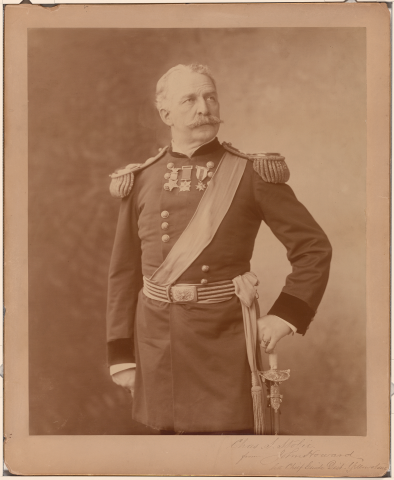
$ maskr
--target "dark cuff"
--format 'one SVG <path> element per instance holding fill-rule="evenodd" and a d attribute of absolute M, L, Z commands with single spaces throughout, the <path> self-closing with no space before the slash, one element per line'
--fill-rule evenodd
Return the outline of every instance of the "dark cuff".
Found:
<path fill-rule="evenodd" d="M 108 366 L 116 365 L 123 363 L 135 363 L 135 358 L 133 344 L 133 339 L 129 338 L 124 338 L 111 341 L 107 342 L 108 362 Z"/>
<path fill-rule="evenodd" d="M 315 314 L 315 312 L 302 300 L 296 297 L 283 292 L 281 293 L 268 313 L 279 317 L 295 326 L 297 329 L 297 333 L 304 335 Z"/>

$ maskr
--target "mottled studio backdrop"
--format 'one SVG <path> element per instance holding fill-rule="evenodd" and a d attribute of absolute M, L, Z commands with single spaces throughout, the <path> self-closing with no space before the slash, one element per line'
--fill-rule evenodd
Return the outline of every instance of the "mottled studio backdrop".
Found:
<path fill-rule="evenodd" d="M 302 435 L 362 435 L 366 434 L 365 309 L 365 197 L 366 123 L 365 29 L 349 28 L 177 29 L 33 29 L 29 31 L 29 300 L 30 434 L 152 434 L 152 430 L 131 421 L 131 397 L 111 381 L 106 365 L 105 320 L 107 275 L 119 204 L 108 192 L 109 176 L 116 167 L 143 161 L 171 140 L 152 104 L 155 82 L 169 68 L 179 63 L 201 62 L 210 65 L 217 80 L 223 123 L 218 137 L 247 152 L 272 151 L 285 155 L 291 172 L 290 184 L 329 236 L 334 252 L 331 275 L 326 295 L 306 336 L 285 337 L 278 348 L 280 367 L 291 368 L 291 378 L 283 386 L 284 402 L 281 422 L 284 433 Z M 260 293 L 261 308 L 265 313 L 280 292 L 289 269 L 284 248 L 265 225 L 261 226 L 252 267 L 261 280 Z"/>

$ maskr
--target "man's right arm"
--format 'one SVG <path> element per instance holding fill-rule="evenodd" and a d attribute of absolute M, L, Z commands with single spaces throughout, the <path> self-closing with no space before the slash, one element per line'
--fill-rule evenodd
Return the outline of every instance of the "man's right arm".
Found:
<path fill-rule="evenodd" d="M 129 195 L 121 200 L 120 209 L 109 271 L 107 311 L 107 328 L 108 364 L 110 368 L 117 365 L 135 363 L 134 348 L 134 320 L 138 297 L 138 294 L 142 287 L 141 256 L 141 246 L 138 234 L 138 212 L 134 200 L 134 189 Z"/>

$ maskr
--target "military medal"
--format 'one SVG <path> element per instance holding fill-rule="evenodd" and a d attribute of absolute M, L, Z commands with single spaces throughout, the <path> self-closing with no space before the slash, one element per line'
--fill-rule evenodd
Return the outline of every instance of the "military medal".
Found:
<path fill-rule="evenodd" d="M 180 168 L 175 168 L 174 163 L 168 163 L 167 168 L 171 171 L 164 174 L 164 178 L 169 181 L 163 185 L 166 191 L 171 191 L 175 188 L 179 188 L 179 191 L 182 192 L 190 191 L 191 187 L 191 177 L 193 166 L 183 166 Z M 196 166 L 196 175 L 198 183 L 197 182 L 196 188 L 200 191 L 204 191 L 209 183 L 210 182 L 204 183 L 204 181 L 208 176 L 209 180 L 213 176 L 213 172 L 208 171 L 215 167 L 213 162 L 209 161 L 211 162 L 207 162 L 206 167 L 202 166 Z M 180 170 L 182 170 L 181 174 L 180 183 L 178 185 L 178 176 Z"/>
<path fill-rule="evenodd" d="M 214 162 L 211 161 L 207 162 L 206 167 L 200 166 L 196 166 L 196 175 L 198 182 L 199 183 L 195 187 L 200 191 L 202 191 L 206 189 L 209 184 L 209 180 L 205 185 L 203 182 L 207 177 L 212 178 L 213 174 L 213 172 L 208 171 L 215 167 Z"/>
<path fill-rule="evenodd" d="M 170 163 L 166 165 L 168 169 L 171 170 L 171 173 L 167 172 L 164 176 L 168 181 L 169 182 L 164 184 L 164 189 L 168 191 L 172 191 L 175 188 L 179 188 L 178 181 L 178 171 L 182 169 L 178 168 L 174 168 L 174 163 Z"/>
<path fill-rule="evenodd" d="M 206 189 L 206 185 L 203 182 L 203 180 L 207 177 L 208 171 L 208 167 L 196 166 L 196 175 L 198 182 L 198 183 L 196 186 L 196 188 L 200 191 L 202 191 Z"/>
<path fill-rule="evenodd" d="M 190 191 L 191 179 L 191 172 L 193 168 L 193 166 L 182 166 L 182 171 L 181 182 L 179 187 L 179 191 L 181 192 L 186 191 Z"/>

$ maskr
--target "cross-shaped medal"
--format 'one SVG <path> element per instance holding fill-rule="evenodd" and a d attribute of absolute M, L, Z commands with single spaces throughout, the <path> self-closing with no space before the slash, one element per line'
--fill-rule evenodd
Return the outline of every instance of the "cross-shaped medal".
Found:
<path fill-rule="evenodd" d="M 200 166 L 196 166 L 196 175 L 198 182 L 198 183 L 196 186 L 196 188 L 200 191 L 202 191 L 206 189 L 206 185 L 203 182 L 203 181 L 207 176 L 208 172 L 208 168 L 206 167 Z"/>

